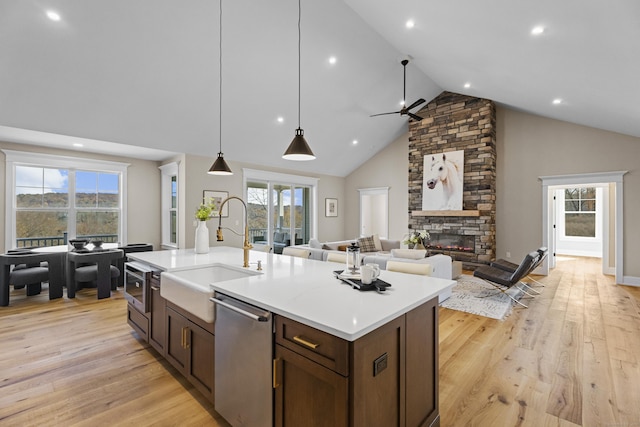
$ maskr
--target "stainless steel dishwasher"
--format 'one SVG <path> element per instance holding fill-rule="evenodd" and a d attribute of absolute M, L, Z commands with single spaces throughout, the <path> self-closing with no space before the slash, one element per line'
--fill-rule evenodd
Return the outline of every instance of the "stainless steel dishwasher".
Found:
<path fill-rule="evenodd" d="M 273 340 L 272 313 L 217 292 L 210 300 L 215 303 L 215 410 L 227 420 L 233 427 L 246 426 L 272 426 L 273 397 L 272 380 L 272 346 Z"/>

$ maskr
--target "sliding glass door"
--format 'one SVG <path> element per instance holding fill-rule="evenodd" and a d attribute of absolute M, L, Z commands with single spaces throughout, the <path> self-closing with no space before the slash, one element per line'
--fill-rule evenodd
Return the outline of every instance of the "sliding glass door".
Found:
<path fill-rule="evenodd" d="M 311 201 L 312 187 L 288 183 L 254 180 L 248 180 L 246 185 L 248 213 L 248 221 L 250 240 L 251 244 L 267 244 L 273 247 L 274 253 L 282 253 L 283 247 L 299 244 L 308 243 L 311 236 Z"/>

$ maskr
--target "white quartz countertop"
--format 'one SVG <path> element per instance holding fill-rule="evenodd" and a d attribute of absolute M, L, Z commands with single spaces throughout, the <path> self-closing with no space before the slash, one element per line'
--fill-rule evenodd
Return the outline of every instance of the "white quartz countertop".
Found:
<path fill-rule="evenodd" d="M 197 283 L 201 286 L 210 286 L 212 290 L 222 293 L 347 340 L 353 341 L 437 296 L 442 291 L 453 286 L 456 281 L 385 271 L 381 272 L 380 278 L 393 286 L 383 293 L 372 291 L 361 292 L 354 289 L 335 278 L 331 272 L 345 268 L 343 264 L 304 259 L 255 251 L 250 251 L 250 270 L 256 273 L 258 259 L 262 261 L 262 274 L 211 283 Z M 195 254 L 194 249 L 187 249 L 131 253 L 128 257 L 151 265 L 163 271 L 177 274 L 181 271 L 211 266 L 222 265 L 242 270 L 243 253 L 241 249 L 228 247 L 211 247 L 208 254 Z M 207 280 L 201 275 L 191 275 L 201 282 Z"/>

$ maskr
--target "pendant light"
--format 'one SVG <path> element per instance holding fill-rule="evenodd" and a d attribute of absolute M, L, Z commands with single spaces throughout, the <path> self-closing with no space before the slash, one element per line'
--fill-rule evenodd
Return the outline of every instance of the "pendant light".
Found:
<path fill-rule="evenodd" d="M 285 152 L 282 157 L 285 159 L 290 160 L 301 161 L 312 160 L 316 158 L 306 141 L 304 137 L 304 132 L 300 126 L 300 110 L 301 88 L 300 79 L 301 81 L 301 32 L 300 28 L 301 16 L 301 0 L 298 0 L 299 5 L 298 28 L 298 76 L 299 80 L 298 89 L 298 128 L 296 129 L 294 138 Z"/>
<path fill-rule="evenodd" d="M 219 15 L 220 19 L 219 29 L 220 33 L 219 42 L 219 118 L 219 150 L 217 158 L 207 173 L 214 175 L 232 175 L 233 173 L 224 159 L 221 148 L 222 144 L 222 0 L 220 0 L 220 11 Z"/>

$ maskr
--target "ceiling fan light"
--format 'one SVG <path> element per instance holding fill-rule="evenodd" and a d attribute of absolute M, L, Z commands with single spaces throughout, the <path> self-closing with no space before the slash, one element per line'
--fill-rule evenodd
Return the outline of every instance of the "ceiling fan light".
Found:
<path fill-rule="evenodd" d="M 316 158 L 314 154 L 310 148 L 304 137 L 304 131 L 299 127 L 296 131 L 296 135 L 283 155 L 282 158 L 287 160 L 302 161 L 314 160 Z"/>
<path fill-rule="evenodd" d="M 217 158 L 209 170 L 207 174 L 218 175 L 233 175 L 233 173 L 228 165 L 224 159 L 223 153 L 219 152 Z"/>

